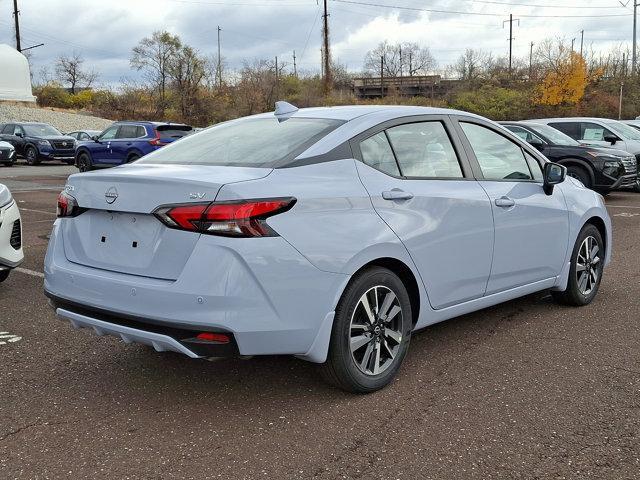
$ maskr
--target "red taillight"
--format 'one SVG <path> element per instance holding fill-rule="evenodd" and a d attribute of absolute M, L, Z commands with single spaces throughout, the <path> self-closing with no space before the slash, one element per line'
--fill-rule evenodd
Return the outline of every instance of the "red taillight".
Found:
<path fill-rule="evenodd" d="M 197 335 L 196 337 L 198 340 L 210 342 L 225 343 L 225 344 L 230 342 L 229 336 L 225 334 L 219 333 L 208 332 L 204 332 Z"/>
<path fill-rule="evenodd" d="M 57 217 L 61 218 L 64 217 L 74 217 L 82 213 L 87 209 L 80 208 L 75 198 L 64 191 L 59 194 L 57 201 Z"/>
<path fill-rule="evenodd" d="M 150 144 L 154 146 L 163 146 L 168 144 L 170 142 L 163 142 L 161 138 L 159 132 L 156 130 L 154 130 L 155 134 L 155 138 L 149 141 Z"/>
<path fill-rule="evenodd" d="M 168 227 L 215 235 L 242 237 L 258 237 L 277 236 L 276 232 L 267 225 L 265 219 L 288 210 L 295 204 L 295 198 L 279 198 L 275 199 L 253 200 L 226 202 L 198 203 L 164 206 L 157 209 L 154 213 Z"/>

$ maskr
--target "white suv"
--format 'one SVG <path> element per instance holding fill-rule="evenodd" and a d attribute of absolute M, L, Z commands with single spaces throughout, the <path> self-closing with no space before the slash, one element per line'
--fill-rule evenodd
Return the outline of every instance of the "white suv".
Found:
<path fill-rule="evenodd" d="M 11 270 L 21 264 L 24 258 L 22 246 L 22 236 L 21 219 L 18 207 L 9 190 L 5 185 L 0 184 L 0 282 L 7 279 Z"/>

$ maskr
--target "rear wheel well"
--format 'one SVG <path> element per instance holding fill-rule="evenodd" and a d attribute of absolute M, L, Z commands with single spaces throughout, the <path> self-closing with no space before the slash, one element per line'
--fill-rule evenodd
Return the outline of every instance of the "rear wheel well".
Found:
<path fill-rule="evenodd" d="M 393 272 L 400 278 L 408 292 L 411 303 L 412 316 L 412 320 L 414 327 L 417 322 L 419 316 L 420 306 L 420 293 L 417 281 L 412 271 L 406 264 L 399 260 L 394 258 L 379 258 L 368 263 L 362 266 L 354 275 L 365 269 L 373 266 L 377 266 L 385 268 Z"/>
<path fill-rule="evenodd" d="M 602 238 L 605 251 L 606 255 L 607 247 L 607 243 L 606 228 L 604 220 L 599 217 L 595 216 L 588 219 L 584 224 L 591 224 L 595 226 L 598 230 Z"/>

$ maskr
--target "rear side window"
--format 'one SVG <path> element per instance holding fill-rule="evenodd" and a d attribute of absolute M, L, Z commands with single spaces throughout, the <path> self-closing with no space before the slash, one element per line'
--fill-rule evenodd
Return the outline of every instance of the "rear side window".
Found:
<path fill-rule="evenodd" d="M 391 128 L 387 132 L 397 158 L 403 177 L 450 178 L 462 178 L 463 174 L 455 151 L 442 122 L 432 121 L 407 124 Z"/>
<path fill-rule="evenodd" d="M 581 134 L 579 138 L 580 140 L 591 141 L 604 141 L 605 135 L 612 134 L 612 132 L 606 128 L 601 125 L 595 123 L 587 122 L 581 122 Z"/>
<path fill-rule="evenodd" d="M 401 176 L 391 147 L 384 132 L 381 132 L 365 140 L 360 143 L 360 148 L 362 156 L 363 162 L 371 167 L 393 176 Z"/>
<path fill-rule="evenodd" d="M 549 125 L 567 135 L 575 140 L 581 140 L 580 126 L 580 122 L 552 122 L 554 123 L 549 123 Z"/>
<path fill-rule="evenodd" d="M 140 137 L 144 135 L 141 131 L 142 127 L 135 125 L 121 125 L 118 130 L 116 138 L 121 139 L 132 139 Z"/>
<path fill-rule="evenodd" d="M 531 180 L 532 176 L 521 147 L 505 137 L 490 129 L 476 124 L 461 122 L 460 124 L 475 154 L 485 179 L 490 180 Z"/>
<path fill-rule="evenodd" d="M 274 117 L 246 118 L 221 124 L 194 134 L 145 156 L 137 163 L 158 164 L 191 164 L 225 166 L 260 167 L 272 168 L 285 165 L 305 150 L 344 122 L 339 120 L 312 118 L 291 118 L 281 121 Z"/>

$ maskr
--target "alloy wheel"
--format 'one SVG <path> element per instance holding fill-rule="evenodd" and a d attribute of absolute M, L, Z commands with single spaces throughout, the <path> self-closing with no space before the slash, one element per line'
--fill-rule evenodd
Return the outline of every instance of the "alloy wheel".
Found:
<path fill-rule="evenodd" d="M 350 325 L 350 349 L 352 359 L 359 370 L 366 375 L 377 375 L 383 372 L 392 365 L 399 351 L 402 339 L 404 316 L 398 297 L 391 289 L 385 286 L 379 285 L 369 289 L 361 296 L 352 315 Z"/>
<path fill-rule="evenodd" d="M 600 273 L 600 265 L 599 246 L 597 240 L 592 236 L 587 236 L 583 241 L 580 247 L 576 261 L 576 268 L 577 284 L 581 293 L 586 296 L 590 294 L 597 284 Z"/>

